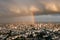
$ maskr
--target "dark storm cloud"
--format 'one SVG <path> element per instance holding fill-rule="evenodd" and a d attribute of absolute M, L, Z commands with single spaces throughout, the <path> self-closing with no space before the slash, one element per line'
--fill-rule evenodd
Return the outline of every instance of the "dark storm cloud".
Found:
<path fill-rule="evenodd" d="M 33 17 L 29 18 L 34 21 L 34 17 L 33 19 L 34 13 L 36 13 L 36 15 L 41 13 L 45 14 L 46 13 L 60 13 L 60 0 L 0 0 L 0 22 L 6 22 L 4 21 L 5 19 L 7 23 L 8 22 L 10 21 L 11 23 L 13 19 L 13 22 L 15 20 L 16 21 L 18 20 L 14 18 L 18 16 L 23 16 L 21 17 L 28 15 L 26 16 L 31 15 Z M 17 18 L 20 20 L 22 19 Z M 53 16 L 52 15 L 52 17 L 53 17 Z M 54 18 L 55 18 L 55 17 L 54 16 Z M 24 21 L 24 20 L 23 19 L 23 21 Z"/>
<path fill-rule="evenodd" d="M 33 11 L 35 12 L 36 11 L 42 12 L 49 11 L 60 12 L 60 3 L 59 5 L 60 1 L 60 0 L 0 0 L 0 14 L 3 16 L 15 16 L 20 15 L 18 16 L 23 15 L 23 14 L 26 15 Z M 24 13 L 25 13 L 26 14 L 24 14 Z"/>

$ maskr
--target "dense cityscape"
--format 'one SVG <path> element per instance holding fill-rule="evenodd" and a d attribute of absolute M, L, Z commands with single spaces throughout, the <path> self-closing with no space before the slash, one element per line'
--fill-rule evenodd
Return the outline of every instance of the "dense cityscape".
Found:
<path fill-rule="evenodd" d="M 12 23 L 14 24 L 0 24 L 0 40 L 60 40 L 60 24 L 56 23 L 58 24 L 51 23 L 47 23 L 33 24 L 26 24 L 14 23 L 16 24 Z"/>

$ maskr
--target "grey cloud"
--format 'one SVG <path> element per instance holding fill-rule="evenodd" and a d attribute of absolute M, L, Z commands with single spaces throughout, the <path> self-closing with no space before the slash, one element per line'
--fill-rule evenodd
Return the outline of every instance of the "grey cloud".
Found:
<path fill-rule="evenodd" d="M 13 14 L 13 12 L 10 11 L 9 8 L 10 8 L 10 6 L 14 5 L 13 6 L 19 7 L 18 8 L 27 7 L 27 8 L 30 8 L 30 6 L 32 6 L 32 5 L 38 8 L 38 9 L 41 9 L 39 11 L 42 10 L 44 12 L 46 9 L 45 7 L 47 6 L 47 4 L 50 4 L 51 3 L 55 4 L 58 8 L 56 8 L 60 10 L 59 8 L 60 8 L 60 5 L 59 2 L 60 2 L 60 0 L 0 0 L 0 6 L 2 6 L 0 7 L 1 9 L 0 10 L 1 10 L 1 12 L 3 12 L 5 16 L 5 14 L 9 14 L 10 15 L 10 14 Z M 52 6 L 52 5 L 51 6 Z M 2 7 L 2 8 L 1 7 Z M 15 15 L 15 14 L 14 14 Z"/>
<path fill-rule="evenodd" d="M 37 16 L 38 11 L 40 13 L 44 13 L 45 15 L 45 12 L 50 13 L 54 12 L 55 14 L 56 12 L 60 13 L 60 0 L 0 0 L 0 16 L 1 14 L 0 18 L 3 18 L 0 20 L 4 20 L 2 19 L 6 18 L 6 20 L 10 18 L 10 19 L 12 20 L 14 19 L 11 19 L 12 17 L 22 16 L 31 15 L 32 16 L 33 15 L 34 16 L 33 12 L 34 13 L 35 11 Z"/>

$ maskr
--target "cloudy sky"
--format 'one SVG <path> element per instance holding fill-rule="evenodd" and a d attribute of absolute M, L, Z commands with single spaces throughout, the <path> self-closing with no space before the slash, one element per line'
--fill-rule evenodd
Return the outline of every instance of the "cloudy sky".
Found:
<path fill-rule="evenodd" d="M 60 0 L 0 0 L 0 22 L 12 22 L 12 19 L 14 22 L 15 20 L 18 21 L 15 18 L 18 17 L 18 20 L 23 20 L 20 18 L 21 16 L 23 17 L 23 16 L 28 16 L 28 15 L 31 16 L 31 18 L 29 16 L 30 20 L 33 20 L 35 17 L 33 17 L 35 12 L 36 12 L 36 14 L 39 12 L 39 14 L 45 13 L 44 14 L 48 12 L 49 15 L 49 14 L 54 12 L 55 13 L 56 12 L 56 13 L 60 13 Z M 52 19 L 48 17 L 48 19 Z M 58 19 L 60 19 L 60 17 Z M 47 17 L 44 17 L 47 18 Z M 55 17 L 57 17 L 55 16 Z M 27 20 L 27 18 L 26 19 Z M 53 17 L 53 16 L 52 16 Z M 24 20 L 24 19 L 23 19 Z M 5 21 L 4 21 L 5 20 Z"/>

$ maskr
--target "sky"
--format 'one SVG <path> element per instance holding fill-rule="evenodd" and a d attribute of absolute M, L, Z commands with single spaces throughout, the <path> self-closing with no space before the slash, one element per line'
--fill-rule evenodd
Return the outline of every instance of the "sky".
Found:
<path fill-rule="evenodd" d="M 45 13 L 44 14 L 48 12 L 49 15 L 49 14 L 54 12 L 55 13 L 55 12 L 58 12 L 55 14 L 60 13 L 60 0 L 0 0 L 0 24 L 2 22 L 3 23 L 3 22 L 12 22 L 12 19 L 14 21 L 16 17 L 19 17 L 18 20 L 20 19 L 21 20 L 21 18 L 20 17 L 24 17 L 24 16 L 31 16 L 31 18 L 29 17 L 31 20 L 36 20 L 34 19 L 34 13 L 36 12 L 36 16 L 39 11 L 39 14 Z M 51 18 L 49 18 L 50 20 Z M 24 18 L 23 18 L 24 21 Z M 17 19 L 16 19 L 17 22 Z M 60 17 L 59 18 L 60 19 Z M 47 18 L 47 17 L 46 17 Z M 26 18 L 27 19 L 27 18 Z M 6 20 L 5 19 L 6 19 Z M 5 21 L 4 21 L 5 20 Z"/>

